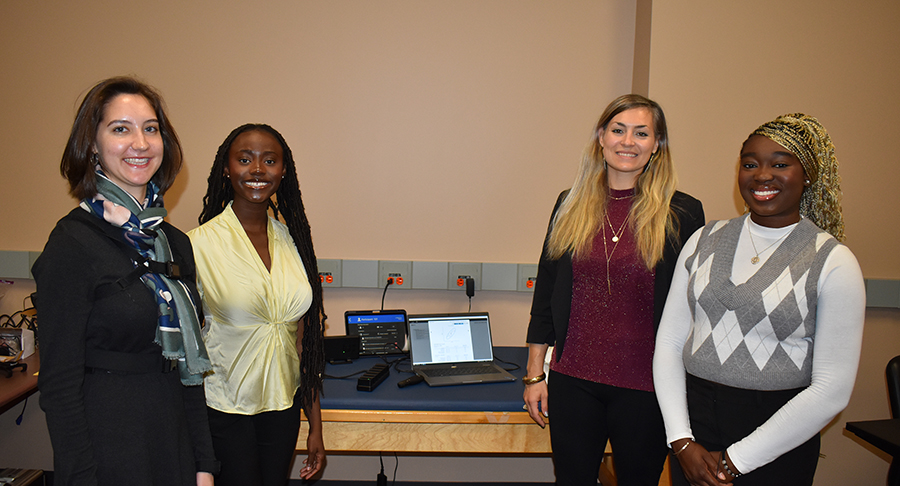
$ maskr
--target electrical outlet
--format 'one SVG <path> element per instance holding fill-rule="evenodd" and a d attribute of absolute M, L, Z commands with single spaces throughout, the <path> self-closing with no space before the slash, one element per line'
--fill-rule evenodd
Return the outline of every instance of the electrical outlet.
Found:
<path fill-rule="evenodd" d="M 447 288 L 451 290 L 466 290 L 465 278 L 471 278 L 475 280 L 475 290 L 481 290 L 481 263 L 470 263 L 450 262 L 448 266 L 448 284 Z"/>
<path fill-rule="evenodd" d="M 379 261 L 379 274 L 378 279 L 382 288 L 385 286 L 388 278 L 393 278 L 394 282 L 391 288 L 402 289 L 407 289 L 412 288 L 413 284 L 412 277 L 412 261 Z"/>
<path fill-rule="evenodd" d="M 321 283 L 323 288 L 336 288 L 341 287 L 342 260 L 324 259 L 317 259 L 317 265 Z"/>
<path fill-rule="evenodd" d="M 525 292 L 534 292 L 534 285 L 537 279 L 537 274 L 538 264 L 518 264 L 518 269 L 517 290 Z"/>

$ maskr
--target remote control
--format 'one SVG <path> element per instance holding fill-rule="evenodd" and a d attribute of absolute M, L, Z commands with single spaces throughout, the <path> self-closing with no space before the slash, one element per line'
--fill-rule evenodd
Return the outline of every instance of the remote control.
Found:
<path fill-rule="evenodd" d="M 397 386 L 401 388 L 419 383 L 425 380 L 424 378 L 418 375 L 413 375 L 415 376 L 410 377 L 399 382 Z"/>

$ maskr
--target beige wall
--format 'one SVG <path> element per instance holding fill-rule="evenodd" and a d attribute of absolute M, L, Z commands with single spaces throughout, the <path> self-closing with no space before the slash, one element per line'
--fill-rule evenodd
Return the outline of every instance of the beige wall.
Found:
<path fill-rule="evenodd" d="M 160 88 L 186 151 L 187 167 L 167 199 L 171 221 L 185 230 L 195 226 L 211 163 L 217 147 L 233 127 L 246 122 L 268 122 L 284 133 L 294 152 L 320 258 L 509 262 L 534 262 L 556 193 L 571 183 L 577 159 L 600 109 L 613 97 L 631 89 L 635 2 L 592 2 L 486 1 L 422 2 L 409 0 L 302 2 L 283 0 L 247 7 L 244 2 L 162 2 L 133 16 L 129 9 L 91 8 L 61 3 L 48 14 L 43 7 L 25 2 L 4 2 L 0 5 L 3 64 L 0 141 L 7 148 L 0 164 L 0 227 L 17 229 L 15 238 L 0 242 L 0 250 L 39 250 L 56 220 L 73 205 L 58 174 L 58 162 L 79 97 L 96 81 L 111 74 L 134 73 Z M 17 171 L 23 165 L 30 169 L 27 179 Z"/>
<path fill-rule="evenodd" d="M 732 218 L 740 209 L 734 186 L 737 152 L 746 135 L 759 124 L 785 112 L 802 111 L 818 116 L 834 137 L 844 183 L 848 243 L 859 258 L 866 278 L 900 279 L 897 215 L 900 180 L 893 155 L 898 107 L 900 3 L 890 0 L 851 3 L 828 0 L 729 2 L 691 0 L 546 2 L 510 0 L 426 2 L 412 0 L 356 1 L 274 1 L 251 7 L 237 0 L 122 5 L 95 0 L 85 3 L 0 2 L 0 147 L 0 208 L 1 250 L 39 250 L 56 220 L 74 206 L 58 173 L 58 162 L 78 101 L 88 87 L 103 77 L 126 73 L 138 75 L 162 90 L 185 147 L 188 165 L 167 198 L 171 222 L 184 229 L 194 227 L 214 151 L 231 128 L 248 121 L 268 122 L 283 132 L 295 152 L 318 255 L 324 258 L 534 263 L 555 195 L 571 183 L 579 153 L 600 110 L 617 94 L 644 88 L 665 107 L 682 188 L 703 200 L 709 218 Z M 841 433 L 845 421 L 886 417 L 883 366 L 898 350 L 900 312 L 869 310 L 860 376 L 851 404 L 826 433 L 817 485 L 881 484 L 888 463 Z M 472 307 L 494 315 L 496 344 L 521 345 L 531 296 L 513 292 L 479 292 Z M 385 304 L 415 312 L 465 310 L 468 301 L 457 291 L 394 291 Z M 546 459 L 510 462 L 483 461 L 470 468 L 469 480 L 500 476 L 540 481 L 549 475 Z M 382 292 L 376 290 L 328 289 L 329 334 L 341 334 L 340 313 L 350 308 L 378 308 Z M 326 478 L 372 477 L 365 459 L 326 470 Z M 401 479 L 429 477 L 434 462 L 401 459 Z M 0 301 L 0 310 L 17 310 L 28 281 Z M 652 24 L 641 12 L 652 9 Z"/>
<path fill-rule="evenodd" d="M 848 244 L 858 258 L 866 278 L 900 279 L 900 253 L 894 248 L 900 240 L 900 219 L 894 209 L 900 205 L 900 174 L 893 148 L 900 144 L 900 133 L 896 129 L 900 104 L 897 87 L 900 76 L 900 57 L 896 46 L 900 45 L 900 4 L 894 0 L 844 2 L 837 0 L 761 0 L 750 2 L 722 2 L 714 0 L 654 0 L 650 95 L 665 106 L 682 188 L 703 200 L 709 219 L 732 218 L 743 205 L 734 183 L 740 146 L 751 130 L 783 113 L 802 112 L 818 117 L 832 136 L 840 166 L 844 195 L 843 205 Z"/>
<path fill-rule="evenodd" d="M 0 241 L 0 250 L 40 250 L 55 222 L 74 205 L 58 172 L 58 162 L 79 99 L 96 80 L 122 73 L 134 73 L 160 88 L 185 147 L 187 166 L 166 198 L 171 222 L 185 230 L 195 226 L 215 150 L 231 129 L 245 122 L 268 122 L 283 132 L 294 152 L 319 258 L 514 263 L 536 262 L 552 204 L 558 192 L 571 184 L 580 152 L 599 113 L 610 99 L 630 90 L 635 31 L 635 1 L 487 1 L 421 2 L 413 0 L 301 2 L 282 0 L 249 8 L 237 1 L 218 2 L 214 10 L 199 2 L 163 2 L 139 13 L 140 35 L 128 10 L 60 4 L 48 15 L 43 8 L 20 2 L 0 2 L 0 41 L 5 71 L 16 75 L 0 77 L 0 144 L 8 148 L 0 160 L 0 223 L 13 237 Z M 522 344 L 530 294 L 478 294 L 472 308 L 494 312 L 500 344 Z M 468 303 L 455 292 L 391 293 L 392 305 L 418 311 L 465 310 Z M 381 293 L 341 290 L 327 292 L 326 311 L 334 317 L 327 332 L 342 335 L 341 314 L 347 309 L 378 308 Z M 27 165 L 27 180 L 17 171 Z"/>

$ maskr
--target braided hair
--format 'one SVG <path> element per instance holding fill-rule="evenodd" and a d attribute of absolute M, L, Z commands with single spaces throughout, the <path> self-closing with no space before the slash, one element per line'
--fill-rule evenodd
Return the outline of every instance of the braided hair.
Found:
<path fill-rule="evenodd" d="M 815 117 L 799 113 L 781 115 L 775 119 L 760 126 L 751 135 L 762 135 L 791 151 L 800 161 L 806 175 L 812 184 L 804 190 L 800 202 L 800 213 L 841 242 L 844 238 L 844 227 L 841 204 L 842 195 L 840 185 L 841 180 L 838 174 L 838 162 L 835 156 L 835 150 L 830 137 L 825 129 Z"/>
<path fill-rule="evenodd" d="M 324 371 L 324 320 L 323 293 L 313 246 L 310 227 L 303 204 L 298 181 L 296 166 L 290 149 L 282 135 L 268 124 L 245 124 L 233 130 L 219 147 L 208 180 L 208 190 L 203 199 L 203 207 L 198 223 L 203 224 L 220 214 L 235 196 L 230 179 L 224 176 L 228 164 L 230 148 L 237 136 L 250 131 L 261 131 L 272 135 L 282 147 L 285 173 L 275 196 L 276 203 L 270 199 L 268 204 L 277 219 L 281 216 L 287 226 L 303 263 L 312 291 L 312 302 L 303 322 L 302 352 L 300 358 L 301 383 L 300 396 L 302 408 L 308 413 L 318 393 L 322 391 L 322 375 Z"/>

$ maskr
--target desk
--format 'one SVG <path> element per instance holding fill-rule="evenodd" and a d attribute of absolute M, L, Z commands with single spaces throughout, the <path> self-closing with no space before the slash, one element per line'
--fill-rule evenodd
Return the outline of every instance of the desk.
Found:
<path fill-rule="evenodd" d="M 40 367 L 39 354 L 36 352 L 22 361 L 27 364 L 27 370 L 24 372 L 20 369 L 13 370 L 13 376 L 8 378 L 4 375 L 0 373 L 0 415 L 34 393 L 38 390 L 37 383 L 38 379 L 36 375 Z"/>
<path fill-rule="evenodd" d="M 421 454 L 500 455 L 507 456 L 551 456 L 549 429 L 537 427 L 523 407 L 523 386 L 520 380 L 515 382 L 437 387 L 429 387 L 424 382 L 401 389 L 396 386 L 398 382 L 413 375 L 391 369 L 390 375 L 372 392 L 356 391 L 357 376 L 344 380 L 326 379 L 320 403 L 323 423 L 323 439 L 327 453 L 366 453 L 389 452 Z M 519 369 L 510 372 L 519 379 L 524 377 L 528 350 L 524 347 L 494 347 L 495 358 L 520 365 Z M 349 364 L 327 365 L 325 373 L 330 376 L 344 376 L 371 368 L 375 364 L 382 362 L 380 358 L 366 357 Z M 605 459 L 598 474 L 606 484 L 614 484 L 614 473 Z M 303 420 L 296 451 L 305 452 L 308 424 Z M 662 473 L 663 484 L 669 484 L 668 460 Z M 404 361 L 399 368 L 409 370 L 409 361 Z M 607 443 L 606 455 L 612 451 Z M 508 369 L 513 365 L 501 364 Z"/>
<path fill-rule="evenodd" d="M 325 446 L 328 452 L 370 452 L 485 454 L 520 455 L 550 455 L 549 428 L 542 429 L 533 422 L 523 407 L 521 382 L 435 387 L 429 387 L 423 383 L 400 389 L 396 383 L 412 375 L 392 369 L 389 377 L 372 392 L 356 391 L 357 376 L 344 380 L 326 379 L 321 403 Z M 326 365 L 326 375 L 343 376 L 369 368 L 382 360 L 366 356 L 350 364 Z M 511 372 L 518 378 L 524 377 L 527 348 L 499 347 L 494 350 L 497 358 L 521 365 L 520 369 Z M 297 448 L 304 451 L 307 427 L 304 421 Z M 409 361 L 404 361 L 399 368 L 409 370 Z"/>
<path fill-rule="evenodd" d="M 890 467 L 888 477 L 888 484 L 891 486 L 896 486 L 900 485 L 900 467 L 898 464 L 897 458 L 900 453 L 900 419 L 888 419 L 886 420 L 880 420 L 853 422 L 846 423 L 846 429 L 881 450 L 889 454 L 893 457 Z"/>

